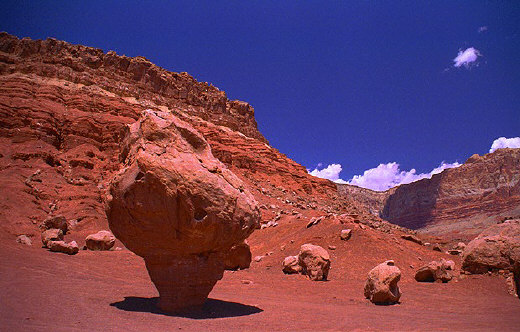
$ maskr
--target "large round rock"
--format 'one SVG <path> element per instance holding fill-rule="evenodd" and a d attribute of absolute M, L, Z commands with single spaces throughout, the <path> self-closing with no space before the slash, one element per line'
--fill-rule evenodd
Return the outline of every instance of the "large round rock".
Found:
<path fill-rule="evenodd" d="M 144 258 L 150 276 L 160 294 L 159 307 L 165 311 L 172 312 L 182 311 L 190 307 L 202 305 L 214 285 L 223 276 L 225 255 L 233 246 L 248 237 L 259 224 L 259 210 L 253 197 L 238 178 L 213 156 L 209 146 L 200 133 L 170 113 L 146 110 L 137 122 L 125 129 L 122 145 L 121 159 L 125 166 L 113 179 L 106 200 L 106 211 L 110 227 L 115 236 L 130 250 Z"/>
<path fill-rule="evenodd" d="M 493 270 L 508 270 L 512 271 L 515 262 L 520 262 L 520 219 L 512 219 L 500 224 L 494 225 L 485 230 L 465 247 L 462 260 L 462 267 L 465 271 L 476 274 L 483 273 Z"/>
<path fill-rule="evenodd" d="M 313 281 L 327 280 L 328 275 L 330 268 L 330 257 L 328 253 L 325 249 L 320 246 L 315 245 L 311 244 L 305 244 L 301 246 L 300 251 L 298 257 L 298 264 L 301 266 L 302 270 L 301 272 L 309 277 Z"/>
<path fill-rule="evenodd" d="M 401 272 L 399 268 L 395 266 L 393 261 L 389 260 L 376 266 L 368 274 L 364 289 L 364 295 L 372 302 L 378 304 L 393 304 L 398 302 L 401 296 L 401 293 L 398 284 L 401 276 Z"/>

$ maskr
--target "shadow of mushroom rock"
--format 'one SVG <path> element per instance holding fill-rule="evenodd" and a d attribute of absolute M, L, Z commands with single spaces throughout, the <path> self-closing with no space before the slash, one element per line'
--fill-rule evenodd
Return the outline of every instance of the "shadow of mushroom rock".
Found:
<path fill-rule="evenodd" d="M 121 301 L 112 303 L 109 305 L 125 311 L 138 312 L 147 312 L 162 315 L 176 317 L 181 317 L 195 319 L 210 319 L 245 316 L 259 313 L 263 311 L 263 310 L 255 306 L 247 305 L 235 302 L 221 300 L 208 298 L 202 307 L 196 307 L 178 312 L 174 313 L 170 313 L 163 311 L 158 307 L 159 299 L 158 297 L 149 298 L 139 297 L 125 297 L 125 299 Z"/>

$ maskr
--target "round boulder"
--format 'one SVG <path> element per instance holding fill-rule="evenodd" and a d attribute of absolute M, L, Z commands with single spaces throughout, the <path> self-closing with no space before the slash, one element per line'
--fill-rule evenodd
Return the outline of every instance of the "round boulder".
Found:
<path fill-rule="evenodd" d="M 224 264 L 226 270 L 234 270 L 245 269 L 249 268 L 252 259 L 252 255 L 248 243 L 244 241 L 244 242 L 238 244 L 232 247 L 229 251 L 225 257 Z"/>
<path fill-rule="evenodd" d="M 364 294 L 367 299 L 376 304 L 393 304 L 398 302 L 401 296 L 401 293 L 398 284 L 401 277 L 401 272 L 399 268 L 395 266 L 394 261 L 390 260 L 375 266 L 368 274 L 364 289 Z"/>
<path fill-rule="evenodd" d="M 302 268 L 299 264 L 299 260 L 298 256 L 289 256 L 284 259 L 284 260 L 282 264 L 282 271 L 286 274 L 293 274 L 302 272 Z"/>
<path fill-rule="evenodd" d="M 298 257 L 298 263 L 302 269 L 302 274 L 308 275 L 309 279 L 314 281 L 327 280 L 328 275 L 330 267 L 330 257 L 328 253 L 325 249 L 320 246 L 309 244 L 305 244 L 301 246 L 300 251 Z"/>
<path fill-rule="evenodd" d="M 114 236 L 110 231 L 102 230 L 96 233 L 88 235 L 85 240 L 86 242 L 86 246 L 89 250 L 98 251 L 110 250 L 114 246 L 116 238 Z"/>

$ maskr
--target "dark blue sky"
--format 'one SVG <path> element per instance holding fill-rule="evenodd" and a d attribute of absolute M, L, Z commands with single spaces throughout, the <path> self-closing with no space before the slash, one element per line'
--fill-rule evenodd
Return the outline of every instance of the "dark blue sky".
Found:
<path fill-rule="evenodd" d="M 520 136 L 520 2 L 450 1 L 375 1 L 343 2 L 301 1 L 288 2 L 270 1 L 84 1 L 3 1 L 0 16 L 0 29 L 21 37 L 27 36 L 36 39 L 51 37 L 132 56 L 142 55 L 170 71 L 186 71 L 201 81 L 208 81 L 226 92 L 229 98 L 247 101 L 254 106 L 260 130 L 274 147 L 308 168 L 339 162 L 343 167 L 342 178 L 347 179 L 381 163 L 396 162 L 404 169 L 416 168 L 418 172 L 428 172 L 441 162 L 465 161 L 472 153 L 485 154 L 495 138 Z M 454 68 L 452 63 L 459 50 L 470 47 L 480 50 L 478 66 Z M 477 32 L 484 25 L 487 31 Z"/>

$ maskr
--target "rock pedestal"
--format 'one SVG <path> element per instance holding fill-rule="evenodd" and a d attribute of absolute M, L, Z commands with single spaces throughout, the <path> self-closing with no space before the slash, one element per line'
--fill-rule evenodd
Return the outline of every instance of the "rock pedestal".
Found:
<path fill-rule="evenodd" d="M 225 267 L 224 260 L 232 247 L 244 241 L 259 225 L 260 213 L 255 200 L 239 179 L 212 155 L 210 147 L 200 133 L 168 112 L 145 110 L 137 122 L 125 129 L 120 158 L 125 166 L 112 181 L 106 199 L 106 211 L 110 228 L 115 236 L 130 250 L 144 258 L 150 276 L 159 291 L 161 309 L 168 312 L 178 312 L 203 304 L 215 283 L 222 278 Z"/>
<path fill-rule="evenodd" d="M 222 263 L 223 257 L 218 254 L 211 254 L 205 257 L 204 256 L 170 257 L 158 257 L 160 258 L 149 257 L 145 258 L 146 266 L 150 277 L 157 289 L 160 295 L 159 308 L 166 312 L 178 312 L 187 311 L 202 306 L 216 283 L 222 278 L 224 270 Z"/>

